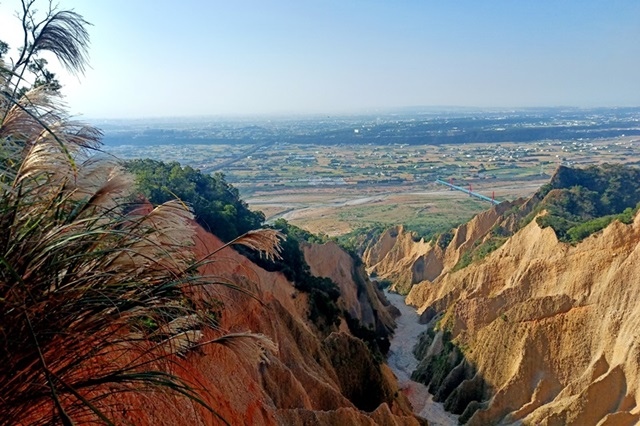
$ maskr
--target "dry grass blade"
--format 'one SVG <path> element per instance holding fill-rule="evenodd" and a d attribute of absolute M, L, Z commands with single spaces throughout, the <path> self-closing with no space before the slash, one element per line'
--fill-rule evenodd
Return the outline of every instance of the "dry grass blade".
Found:
<path fill-rule="evenodd" d="M 91 159 L 83 163 L 79 171 L 79 175 L 78 179 L 83 182 L 82 186 L 77 187 L 73 197 L 77 200 L 86 200 L 87 206 L 99 206 L 100 208 L 107 209 L 115 208 L 118 204 L 113 201 L 126 197 L 130 192 L 133 185 L 133 181 L 132 177 L 123 171 L 121 166 L 110 161 Z"/>
<path fill-rule="evenodd" d="M 100 404 L 101 395 L 110 392 L 108 384 L 117 374 L 130 373 L 143 382 L 128 381 L 127 390 L 134 391 L 141 386 L 154 386 L 175 383 L 165 377 L 162 382 L 142 383 L 151 375 L 133 375 L 163 366 L 158 361 L 171 354 L 184 352 L 199 340 L 205 323 L 197 317 L 198 305 L 184 302 L 183 286 L 195 281 L 192 248 L 195 234 L 191 213 L 178 202 L 168 202 L 145 215 L 127 216 L 122 213 L 122 198 L 128 194 L 129 180 L 114 164 L 86 161 L 75 174 L 61 147 L 45 134 L 27 152 L 22 161 L 17 160 L 16 185 L 4 186 L 0 204 L 0 321 L 0 424 L 28 423 L 41 424 L 59 421 L 66 416 L 72 419 L 91 418 L 95 410 L 110 410 Z M 156 330 L 162 330 L 162 345 L 152 339 Z M 24 337 L 27 329 L 33 330 L 31 339 Z"/>
<path fill-rule="evenodd" d="M 175 319 L 166 324 L 159 327 L 151 336 L 152 337 L 157 335 L 161 336 L 172 335 L 177 335 L 177 334 L 187 330 L 193 329 L 201 325 L 201 320 L 195 313 L 190 315 L 186 315 Z"/>
<path fill-rule="evenodd" d="M 45 87 L 41 86 L 32 89 L 25 93 L 19 100 L 7 99 L 8 94 L 5 93 L 5 100 L 8 106 L 6 110 L 2 111 L 4 118 L 0 127 L 0 137 L 8 138 L 9 136 L 14 139 L 21 141 L 27 146 L 36 139 L 43 129 L 42 122 L 47 125 L 51 125 L 61 119 L 59 112 L 60 108 L 59 98 L 48 93 Z"/>
<path fill-rule="evenodd" d="M 60 150 L 58 144 L 49 133 L 44 131 L 36 140 L 29 150 L 20 167 L 16 184 L 20 183 L 26 179 L 32 178 L 36 176 L 44 176 L 55 177 L 54 181 L 59 184 L 64 181 L 71 180 L 74 176 L 73 170 L 68 167 L 68 155 Z"/>
<path fill-rule="evenodd" d="M 218 338 L 199 343 L 193 347 L 198 347 L 211 344 L 220 344 L 233 350 L 237 355 L 246 360 L 250 360 L 254 363 L 269 363 L 269 355 L 274 354 L 278 352 L 278 346 L 269 338 L 263 334 L 246 332 L 247 333 L 228 333 Z"/>
<path fill-rule="evenodd" d="M 201 330 L 190 330 L 182 332 L 173 335 L 162 343 L 162 349 L 165 355 L 170 355 L 172 354 L 181 355 L 190 349 L 194 348 L 202 338 L 203 334 Z"/>
<path fill-rule="evenodd" d="M 96 384 L 96 379 L 113 377 L 114 372 L 140 372 L 140 359 L 158 360 L 168 355 L 185 351 L 200 339 L 202 323 L 194 313 L 198 306 L 182 305 L 181 283 L 188 283 L 191 279 L 193 240 L 192 214 L 177 202 L 169 202 L 142 216 L 128 217 L 122 214 L 120 206 L 129 179 L 119 175 L 120 168 L 88 161 L 74 179 L 70 179 L 71 167 L 55 143 L 43 138 L 30 149 L 20 168 L 16 185 L 6 188 L 0 203 L 0 237 L 4 243 L 0 273 L 0 358 L 0 423 L 55 421 L 65 416 L 76 419 L 91 414 L 95 406 L 103 409 L 97 396 L 109 390 Z M 26 326 L 22 317 L 31 318 L 32 340 L 21 338 Z M 155 329 L 161 330 L 164 343 L 158 344 L 144 336 L 153 336 Z M 56 408 L 42 410 L 53 394 Z M 39 365 L 45 366 L 51 374 L 43 375 Z M 128 390 L 135 391 L 137 384 L 131 383 Z M 37 363 L 39 353 L 43 362 Z"/>
<path fill-rule="evenodd" d="M 273 229 L 260 229 L 248 232 L 231 241 L 228 245 L 241 245 L 257 251 L 262 255 L 271 260 L 280 258 L 281 247 L 279 242 L 286 237 L 280 231 Z"/>
<path fill-rule="evenodd" d="M 103 134 L 101 130 L 76 122 L 66 122 L 64 131 L 66 140 L 70 145 L 85 148 L 94 149 L 98 148 Z"/>
<path fill-rule="evenodd" d="M 269 353 L 277 350 L 272 341 L 261 335 L 246 333 L 230 334 L 202 343 L 206 327 L 215 329 L 222 304 L 212 292 L 200 291 L 217 283 L 248 293 L 244 287 L 235 282 L 199 276 L 198 271 L 217 251 L 201 262 L 195 262 L 193 214 L 181 201 L 169 201 L 146 213 L 127 210 L 133 180 L 112 162 L 88 157 L 88 150 L 99 146 L 100 131 L 69 120 L 59 99 L 44 87 L 33 89 L 16 100 L 30 56 L 41 51 L 52 51 L 66 67 L 81 73 L 86 59 L 87 24 L 77 13 L 52 9 L 47 19 L 33 28 L 34 43 L 22 54 L 21 74 L 0 67 L 0 275 L 0 425 L 21 424 L 38 425 L 107 422 L 119 415 L 107 401 L 116 393 L 164 390 L 182 395 L 211 410 L 185 380 L 170 374 L 170 359 L 202 344 L 223 344 L 253 362 L 266 361 Z M 279 257 L 281 233 L 273 230 L 252 231 L 229 243 L 245 245 L 271 258 Z M 33 2 L 25 0 L 23 6 L 27 14 Z"/>

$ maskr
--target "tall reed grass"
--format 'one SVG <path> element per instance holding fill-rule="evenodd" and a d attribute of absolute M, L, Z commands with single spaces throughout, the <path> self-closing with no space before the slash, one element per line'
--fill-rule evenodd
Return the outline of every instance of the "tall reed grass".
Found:
<path fill-rule="evenodd" d="M 31 425 L 93 423 L 114 424 L 114 395 L 124 392 L 140 392 L 153 389 L 180 394 L 207 407 L 197 387 L 174 374 L 176 356 L 204 344 L 225 344 L 248 353 L 274 347 L 268 339 L 248 333 L 222 335 L 203 342 L 203 329 L 218 327 L 212 297 L 192 297 L 191 289 L 213 283 L 198 273 L 204 262 L 214 261 L 217 251 L 197 262 L 193 253 L 195 230 L 191 211 L 183 202 L 171 201 L 151 209 L 133 208 L 125 203 L 132 191 L 132 180 L 114 160 L 98 153 L 100 131 L 70 120 L 56 95 L 39 86 L 17 100 L 5 77 L 0 101 L 0 184 L 0 425 L 27 424 Z M 271 230 L 251 232 L 229 243 L 246 245 L 270 256 L 278 256 L 279 233 Z M 220 284 L 235 287 L 233 281 L 216 281 Z"/>

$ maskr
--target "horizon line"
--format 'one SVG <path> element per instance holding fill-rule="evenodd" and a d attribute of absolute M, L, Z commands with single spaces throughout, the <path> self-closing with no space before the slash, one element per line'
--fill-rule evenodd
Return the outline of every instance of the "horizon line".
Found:
<path fill-rule="evenodd" d="M 253 113 L 222 113 L 200 114 L 170 115 L 153 115 L 129 117 L 121 116 L 106 117 L 77 115 L 75 116 L 90 121 L 129 121 L 187 119 L 262 119 L 311 118 L 322 117 L 326 118 L 363 116 L 379 114 L 387 114 L 392 115 L 401 113 L 428 114 L 449 113 L 458 111 L 475 112 L 513 112 L 539 110 L 578 110 L 582 111 L 599 110 L 634 109 L 640 109 L 640 105 L 618 105 L 584 106 L 565 105 L 553 106 L 516 106 L 491 107 L 448 105 L 420 106 L 409 106 L 362 109 L 350 111 L 326 112 L 285 112 Z"/>

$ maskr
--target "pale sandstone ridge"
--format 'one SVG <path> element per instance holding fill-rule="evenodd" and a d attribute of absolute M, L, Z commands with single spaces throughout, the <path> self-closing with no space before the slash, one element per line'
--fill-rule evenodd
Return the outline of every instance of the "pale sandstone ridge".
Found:
<path fill-rule="evenodd" d="M 416 306 L 431 319 L 437 313 L 444 314 L 437 329 L 446 330 L 458 348 L 453 350 L 444 343 L 449 336 L 441 331 L 425 340 L 422 350 L 424 356 L 423 373 L 433 372 L 433 363 L 439 357 L 458 364 L 433 390 L 438 398 L 472 425 L 524 423 L 534 425 L 634 425 L 640 421 L 640 214 L 632 225 L 616 222 L 574 246 L 559 242 L 551 228 L 541 229 L 534 220 L 510 238 L 505 244 L 482 260 L 459 271 L 442 275 L 432 282 L 425 281 L 414 286 L 406 299 L 408 303 Z M 432 326 L 439 316 L 431 320 Z"/>
<path fill-rule="evenodd" d="M 463 254 L 472 248 L 475 243 L 487 237 L 492 228 L 503 220 L 503 214 L 508 210 L 522 203 L 521 199 L 513 203 L 505 202 L 477 215 L 467 223 L 460 226 L 453 231 L 453 236 L 447 245 L 437 242 L 414 241 L 411 233 L 404 230 L 402 226 L 392 228 L 384 232 L 380 238 L 375 241 L 364 250 L 363 259 L 370 274 L 375 274 L 381 279 L 388 279 L 393 283 L 391 290 L 404 294 L 408 293 L 412 285 L 425 281 L 434 281 L 442 274 L 451 270 L 458 262 Z"/>
<path fill-rule="evenodd" d="M 249 345 L 235 344 L 231 349 L 220 345 L 206 345 L 174 360 L 175 373 L 202 389 L 203 399 L 216 411 L 216 415 L 187 400 L 159 393 L 130 396 L 124 399 L 121 423 L 157 425 L 208 425 L 223 424 L 222 417 L 231 425 L 326 425 L 349 424 L 390 425 L 419 425 L 405 397 L 398 390 L 395 378 L 386 365 L 376 364 L 363 342 L 344 331 L 334 332 L 324 337 L 307 319 L 307 294 L 296 291 L 281 273 L 265 271 L 231 249 L 225 249 L 214 257 L 215 262 L 204 269 L 203 273 L 226 278 L 250 291 L 255 298 L 220 285 L 212 285 L 202 290 L 223 301 L 221 327 L 232 332 L 250 332 L 264 334 L 278 346 L 277 352 L 264 351 L 262 355 Z M 357 284 L 346 277 L 339 285 L 347 295 L 341 303 L 357 312 L 378 312 L 377 318 L 384 318 L 382 301 L 358 297 L 355 301 L 348 285 L 357 288 Z M 334 246 L 312 247 L 307 249 L 313 253 L 312 267 L 321 269 L 313 260 L 321 264 L 327 258 L 339 259 L 345 271 L 355 268 L 348 260 L 349 256 Z M 199 258 L 222 246 L 220 241 L 200 228 L 195 251 Z M 133 406 L 144 406 L 145 410 L 127 410 L 127 400 Z M 206 331 L 203 340 L 214 338 L 217 332 Z"/>
<path fill-rule="evenodd" d="M 340 287 L 341 296 L 337 303 L 353 317 L 361 321 L 364 326 L 374 329 L 381 333 L 390 333 L 395 327 L 395 322 L 389 309 L 389 304 L 380 290 L 368 279 L 363 266 L 357 265 L 351 256 L 334 242 L 328 242 L 322 245 L 304 243 L 302 247 L 305 259 L 310 266 L 311 273 L 316 276 L 329 278 Z"/>

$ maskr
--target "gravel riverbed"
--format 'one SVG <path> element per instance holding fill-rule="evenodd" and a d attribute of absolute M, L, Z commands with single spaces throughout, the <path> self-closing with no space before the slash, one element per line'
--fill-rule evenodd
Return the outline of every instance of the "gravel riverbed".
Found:
<path fill-rule="evenodd" d="M 401 388 L 411 402 L 415 414 L 427 420 L 432 426 L 449 426 L 458 424 L 457 417 L 445 411 L 442 404 L 433 401 L 433 397 L 425 385 L 411 380 L 411 374 L 417 366 L 418 362 L 412 352 L 413 347 L 417 341 L 419 334 L 427 328 L 418 322 L 419 316 L 414 308 L 405 304 L 405 296 L 385 291 L 385 295 L 391 303 L 399 309 L 401 316 L 396 319 L 397 325 L 394 335 L 390 342 L 390 348 L 388 356 L 388 364 L 397 377 Z"/>

